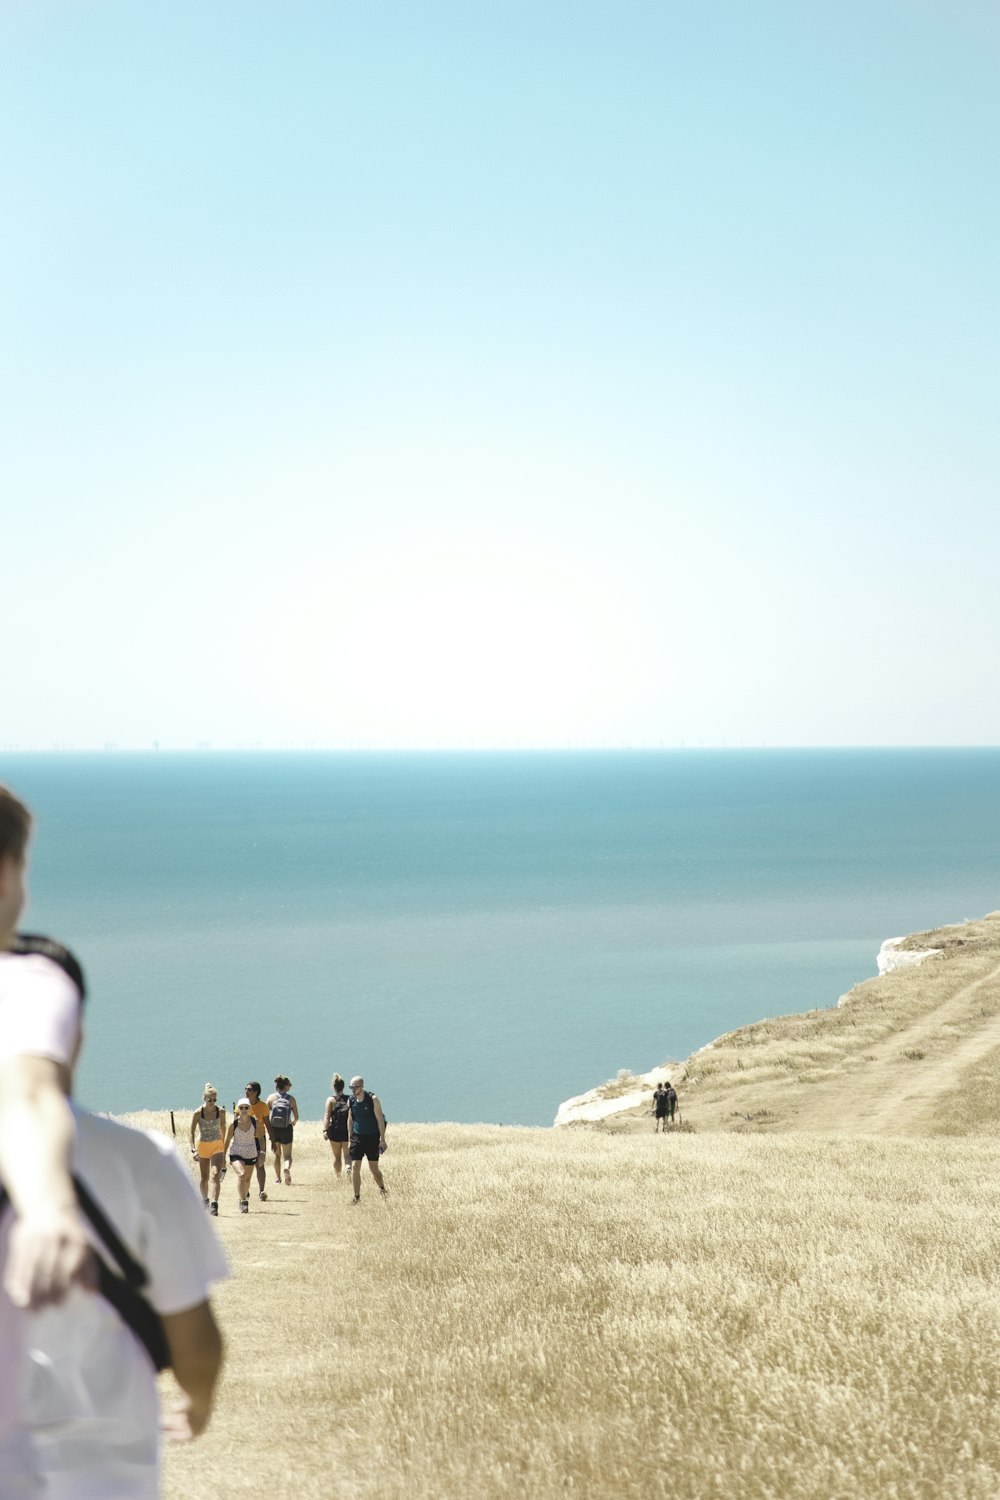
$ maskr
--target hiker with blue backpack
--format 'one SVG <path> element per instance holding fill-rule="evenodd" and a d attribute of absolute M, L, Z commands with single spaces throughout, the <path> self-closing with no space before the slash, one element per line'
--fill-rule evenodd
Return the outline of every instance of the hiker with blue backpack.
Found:
<path fill-rule="evenodd" d="M 293 1128 L 299 1119 L 297 1101 L 290 1092 L 291 1080 L 285 1075 L 278 1074 L 275 1078 L 275 1092 L 268 1097 L 268 1122 L 273 1151 L 276 1183 L 281 1183 L 283 1174 L 284 1185 L 291 1185 Z"/>
<path fill-rule="evenodd" d="M 349 1108 L 351 1120 L 349 1155 L 352 1164 L 353 1184 L 353 1204 L 360 1203 L 361 1163 L 367 1157 L 370 1171 L 384 1199 L 387 1195 L 387 1190 L 379 1166 L 379 1157 L 387 1148 L 385 1137 L 386 1122 L 380 1101 L 376 1095 L 365 1090 L 363 1077 L 355 1076 L 350 1081 L 351 1096 Z"/>

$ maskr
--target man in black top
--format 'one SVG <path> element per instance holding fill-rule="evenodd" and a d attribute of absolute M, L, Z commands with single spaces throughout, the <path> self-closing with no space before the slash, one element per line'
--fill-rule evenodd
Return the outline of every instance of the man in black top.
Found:
<path fill-rule="evenodd" d="M 378 1097 L 365 1091 L 363 1077 L 355 1076 L 350 1083 L 351 1096 L 350 1105 L 351 1123 L 349 1153 L 353 1175 L 353 1204 L 360 1203 L 361 1161 L 367 1157 L 370 1170 L 384 1198 L 388 1193 L 378 1164 L 380 1154 L 387 1150 L 384 1115 Z"/>

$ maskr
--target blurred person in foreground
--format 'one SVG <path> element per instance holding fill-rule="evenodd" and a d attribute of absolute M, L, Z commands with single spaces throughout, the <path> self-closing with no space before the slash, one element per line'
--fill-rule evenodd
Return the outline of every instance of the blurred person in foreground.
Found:
<path fill-rule="evenodd" d="M 387 1190 L 378 1164 L 380 1155 L 388 1148 L 385 1138 L 385 1119 L 380 1101 L 376 1095 L 365 1091 L 363 1077 L 355 1076 L 350 1081 L 351 1097 L 350 1104 L 351 1126 L 349 1153 L 353 1174 L 353 1204 L 360 1203 L 361 1163 L 367 1157 L 370 1170 L 383 1198 L 387 1196 Z"/>
<path fill-rule="evenodd" d="M 160 1418 L 155 1380 L 156 1366 L 171 1365 L 185 1400 L 163 1423 L 172 1437 L 197 1436 L 207 1424 L 222 1357 L 221 1339 L 207 1297 L 211 1282 L 228 1274 L 226 1261 L 170 1140 L 90 1115 L 70 1103 L 74 1069 L 80 1052 L 84 976 L 71 954 L 50 940 L 16 934 L 25 899 L 25 867 L 31 814 L 10 792 L 0 786 L 0 1388 L 0 1495 L 5 1500 L 156 1500 Z"/>

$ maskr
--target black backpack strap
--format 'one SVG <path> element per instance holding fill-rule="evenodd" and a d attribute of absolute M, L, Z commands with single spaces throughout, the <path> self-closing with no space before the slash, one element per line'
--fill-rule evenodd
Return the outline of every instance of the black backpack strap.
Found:
<path fill-rule="evenodd" d="M 8 951 L 21 955 L 37 954 L 46 958 L 59 966 L 67 975 L 77 988 L 82 1002 L 86 996 L 86 988 L 84 975 L 81 964 L 69 950 L 52 939 L 39 935 L 18 933 L 14 936 Z"/>
<path fill-rule="evenodd" d="M 96 1201 L 78 1177 L 74 1177 L 73 1182 L 81 1208 L 110 1254 L 122 1270 L 122 1276 L 115 1275 L 100 1255 L 95 1255 L 98 1289 L 107 1302 L 114 1308 L 133 1334 L 145 1348 L 157 1373 L 170 1367 L 171 1357 L 162 1318 L 140 1291 L 148 1281 L 147 1272 L 132 1255 Z M 0 1183 L 0 1215 L 9 1201 L 9 1196 L 5 1187 Z"/>
<path fill-rule="evenodd" d="M 162 1318 L 147 1300 L 126 1281 L 110 1272 L 102 1257 L 97 1256 L 97 1275 L 99 1291 L 115 1309 L 137 1339 L 143 1344 L 157 1373 L 171 1367 L 171 1357 Z"/>
<path fill-rule="evenodd" d="M 148 1281 L 147 1271 L 133 1257 L 104 1213 L 82 1181 L 74 1175 L 73 1181 L 78 1200 L 83 1211 L 108 1251 L 119 1267 L 126 1283 L 135 1290 L 141 1290 Z"/>

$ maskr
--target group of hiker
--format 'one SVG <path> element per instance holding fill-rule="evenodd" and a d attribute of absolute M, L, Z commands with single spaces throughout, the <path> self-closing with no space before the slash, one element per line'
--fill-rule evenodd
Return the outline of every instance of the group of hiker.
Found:
<path fill-rule="evenodd" d="M 202 1200 L 211 1216 L 217 1216 L 222 1180 L 228 1164 L 233 1167 L 241 1214 L 248 1213 L 251 1188 L 256 1174 L 259 1200 L 266 1203 L 267 1153 L 272 1152 L 275 1184 L 291 1186 L 294 1128 L 299 1122 L 299 1110 L 288 1075 L 278 1073 L 274 1080 L 274 1091 L 263 1101 L 260 1082 L 252 1080 L 245 1085 L 244 1097 L 234 1104 L 234 1118 L 227 1125 L 225 1108 L 218 1103 L 218 1091 L 210 1082 L 205 1085 L 201 1107 L 192 1114 L 190 1126 L 190 1150 L 199 1167 Z M 366 1160 L 382 1197 L 388 1195 L 378 1160 L 387 1148 L 384 1114 L 378 1097 L 365 1090 L 362 1076 L 352 1077 L 348 1096 L 342 1076 L 335 1073 L 324 1113 L 323 1134 L 330 1144 L 336 1178 L 346 1177 L 353 1186 L 352 1204 L 360 1202 L 361 1162 Z"/>

